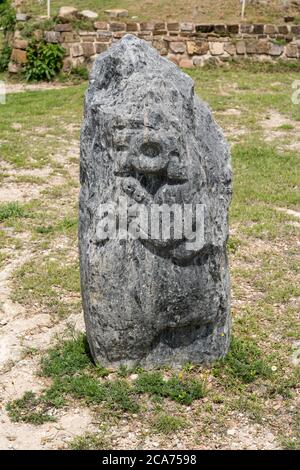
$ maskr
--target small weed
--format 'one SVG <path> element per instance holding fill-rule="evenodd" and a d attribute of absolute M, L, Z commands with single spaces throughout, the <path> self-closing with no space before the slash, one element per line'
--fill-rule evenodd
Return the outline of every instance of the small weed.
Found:
<path fill-rule="evenodd" d="M 120 377 L 124 377 L 123 378 L 127 377 L 131 374 L 132 370 L 126 366 L 125 365 L 121 365 L 117 371 L 117 375 Z"/>
<path fill-rule="evenodd" d="M 160 414 L 154 418 L 153 423 L 153 427 L 154 431 L 160 433 L 164 434 L 168 434 L 173 433 L 179 430 L 186 428 L 188 424 L 186 420 L 180 417 L 167 415 L 165 414 Z"/>
<path fill-rule="evenodd" d="M 293 125 L 289 124 L 283 124 L 280 126 L 276 128 L 279 130 L 293 130 L 295 127 Z"/>
<path fill-rule="evenodd" d="M 28 390 L 21 399 L 14 400 L 7 405 L 7 410 L 10 417 L 14 422 L 24 422 L 33 424 L 38 425 L 51 421 L 55 421 L 54 417 L 47 414 L 48 406 L 41 399 L 36 397 L 34 393 Z"/>
<path fill-rule="evenodd" d="M 86 67 L 80 66 L 82 67 L 76 67 L 71 70 L 71 75 L 75 78 L 77 78 L 83 80 L 88 80 L 89 76 L 89 73 Z"/>
<path fill-rule="evenodd" d="M 62 67 L 65 50 L 61 45 L 41 42 L 32 41 L 26 49 L 28 60 L 26 64 L 25 74 L 26 80 L 52 80 L 56 74 L 58 74 Z"/>
<path fill-rule="evenodd" d="M 230 237 L 228 241 L 227 245 L 229 252 L 234 253 L 236 253 L 241 244 L 241 242 L 238 238 L 231 236 Z"/>
<path fill-rule="evenodd" d="M 272 41 L 273 43 L 273 44 L 280 46 L 283 46 L 287 44 L 287 41 L 285 39 L 277 38 Z"/>
<path fill-rule="evenodd" d="M 102 450 L 109 449 L 110 446 L 107 440 L 104 436 L 100 431 L 99 433 L 87 433 L 81 436 L 75 437 L 69 444 L 69 450 Z"/>
<path fill-rule="evenodd" d="M 26 214 L 24 208 L 17 203 L 13 202 L 9 202 L 11 203 L 0 204 L 0 222 L 1 222 L 7 219 L 25 217 Z"/>

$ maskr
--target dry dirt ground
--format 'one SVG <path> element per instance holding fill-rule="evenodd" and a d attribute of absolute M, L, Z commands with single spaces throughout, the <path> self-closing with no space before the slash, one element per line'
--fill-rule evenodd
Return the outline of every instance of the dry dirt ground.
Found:
<path fill-rule="evenodd" d="M 13 140 L 17 136 L 24 138 L 25 146 L 48 145 L 47 159 L 42 166 L 36 165 L 31 153 L 23 165 L 5 156 L 0 163 L 2 172 L 0 200 L 2 206 L 10 202 L 18 202 L 37 216 L 1 223 L 2 234 L 0 288 L 0 449 L 51 449 L 66 448 L 75 436 L 98 432 L 106 416 L 77 400 L 67 407 L 53 411 L 56 421 L 38 425 L 10 420 L 6 408 L 7 403 L 21 397 L 28 389 L 38 393 L 49 385 L 50 379 L 37 375 L 40 359 L 48 348 L 71 326 L 77 330 L 84 331 L 84 326 L 78 289 L 69 288 L 65 277 L 70 271 L 62 271 L 66 265 L 78 270 L 76 230 L 70 232 L 65 220 L 75 215 L 78 193 L 78 134 L 82 103 L 80 99 L 76 116 L 60 116 L 58 121 L 47 122 L 47 112 L 30 127 L 18 112 L 10 125 Z M 226 399 L 226 386 L 217 384 L 209 371 L 204 370 L 200 373 L 207 381 L 211 394 L 201 401 L 179 408 L 177 404 L 168 404 L 169 413 L 182 413 L 189 426 L 169 434 L 152 432 L 151 421 L 156 405 L 150 403 L 144 416 L 125 414 L 115 422 L 108 419 L 104 432 L 111 448 L 122 449 L 142 448 L 197 449 L 282 449 L 284 439 L 294 439 L 294 421 L 299 402 L 294 387 L 290 398 L 284 398 L 280 393 L 268 394 L 264 381 L 247 389 L 250 399 L 244 403 L 236 391 L 229 391 Z M 274 213 L 283 218 L 289 228 L 286 236 L 261 236 L 255 232 L 258 222 L 245 223 L 242 216 L 235 215 L 231 227 L 232 239 L 237 246 L 231 253 L 233 293 L 232 308 L 235 328 L 258 342 L 263 353 L 269 356 L 274 374 L 282 367 L 279 383 L 293 372 L 292 349 L 298 344 L 292 331 L 295 325 L 298 297 L 294 292 L 281 298 L 275 297 L 284 282 L 289 283 L 294 281 L 289 262 L 295 263 L 295 254 L 299 247 L 296 231 L 300 215 L 295 206 L 279 201 L 273 203 Z M 213 105 L 231 143 L 242 142 L 249 130 L 245 108 L 247 104 L 236 105 L 230 98 L 235 93 L 229 84 L 225 91 L 226 107 Z M 269 119 L 263 116 L 259 123 L 266 141 L 278 139 L 278 148 L 299 150 L 299 143 L 289 136 L 291 126 L 294 134 L 300 131 L 299 122 L 275 110 L 271 110 Z M 43 290 L 47 281 L 40 267 L 45 259 L 55 267 L 60 261 L 58 280 L 48 271 L 52 291 Z M 39 109 L 39 100 L 45 100 L 40 91 L 29 95 Z M 66 228 L 46 232 L 62 218 Z M 52 137 L 61 143 L 51 151 Z M 64 120 L 65 126 L 60 135 L 57 125 Z M 7 138 L 7 132 L 1 140 L 0 155 Z M 63 309 L 60 316 L 55 314 L 59 308 Z M 17 94 L 11 96 L 12 102 L 17 100 Z M 34 278 L 40 274 L 40 285 Z M 263 227 L 268 231 L 272 234 L 272 227 Z M 28 279 L 30 268 L 34 276 Z M 241 116 L 245 116 L 245 122 L 240 122 Z M 279 275 L 280 285 L 275 283 Z"/>

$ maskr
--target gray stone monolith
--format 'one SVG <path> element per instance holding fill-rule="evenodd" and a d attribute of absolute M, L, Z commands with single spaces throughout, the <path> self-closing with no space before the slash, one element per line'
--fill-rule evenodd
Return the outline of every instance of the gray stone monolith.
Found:
<path fill-rule="evenodd" d="M 96 362 L 114 367 L 121 365 L 151 367 L 165 364 L 178 366 L 188 362 L 208 363 L 225 355 L 229 347 L 230 333 L 230 284 L 226 245 L 228 234 L 228 209 L 232 193 L 230 153 L 222 132 L 214 120 L 210 108 L 194 94 L 194 81 L 174 64 L 161 56 L 148 43 L 128 34 L 95 60 L 85 101 L 85 113 L 81 136 L 79 235 L 82 295 L 87 334 L 91 352 Z"/>

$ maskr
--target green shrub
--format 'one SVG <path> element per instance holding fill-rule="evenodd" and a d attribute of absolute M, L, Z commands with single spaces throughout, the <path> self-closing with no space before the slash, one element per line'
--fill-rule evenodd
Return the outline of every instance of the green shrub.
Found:
<path fill-rule="evenodd" d="M 27 55 L 28 61 L 26 66 L 25 75 L 27 80 L 50 80 L 54 78 L 57 73 L 62 69 L 63 59 L 65 53 L 65 49 L 61 45 L 32 41 L 27 49 Z"/>
<path fill-rule="evenodd" d="M 12 50 L 12 48 L 7 44 L 6 43 L 0 52 L 0 72 L 3 72 L 7 70 L 11 54 Z"/>
<path fill-rule="evenodd" d="M 55 26 L 57 23 L 57 19 L 55 18 L 51 18 L 41 21 L 37 21 L 34 19 L 25 22 L 18 25 L 18 28 L 21 32 L 21 36 L 26 39 L 31 39 L 33 35 L 34 32 L 38 30 L 46 31 L 50 31 L 54 30 Z"/>
<path fill-rule="evenodd" d="M 5 36 L 10 32 L 14 31 L 14 29 L 16 21 L 16 16 L 15 11 L 11 4 L 10 0 L 5 0 L 1 2 L 0 3 L 0 28 L 3 28 L 3 31 Z"/>
<path fill-rule="evenodd" d="M 88 80 L 89 76 L 89 73 L 86 67 L 80 66 L 81 67 L 76 67 L 71 70 L 71 74 L 75 77 L 84 80 Z"/>

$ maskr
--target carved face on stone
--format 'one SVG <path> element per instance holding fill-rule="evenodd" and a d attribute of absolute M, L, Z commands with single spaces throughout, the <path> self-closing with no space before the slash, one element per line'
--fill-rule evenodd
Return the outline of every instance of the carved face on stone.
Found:
<path fill-rule="evenodd" d="M 219 128 L 212 119 L 210 111 L 203 104 L 201 110 L 197 105 L 198 100 L 194 93 L 193 83 L 186 75 L 182 84 L 180 80 L 173 81 L 172 76 L 162 77 L 159 70 L 154 67 L 148 70 L 148 78 L 145 82 L 145 72 L 137 70 L 127 76 L 121 68 L 126 65 L 113 61 L 111 57 L 101 77 L 95 77 L 95 89 L 93 95 L 88 97 L 93 127 L 98 130 L 93 137 L 91 153 L 94 160 L 94 167 L 100 161 L 102 166 L 98 173 L 102 174 L 100 192 L 104 199 L 109 195 L 112 199 L 122 196 L 127 196 L 130 202 L 150 206 L 154 204 L 204 204 L 206 223 L 205 246 L 224 243 L 227 237 L 227 210 L 230 200 L 231 192 L 230 188 L 231 174 L 228 149 L 222 140 Z M 177 241 L 171 240 L 167 243 L 151 239 L 143 244 L 157 249 L 168 248 L 164 255 L 185 258 L 198 253 L 187 253 Z M 213 225 L 213 220 L 221 218 L 221 223 Z"/>
<path fill-rule="evenodd" d="M 103 364 L 132 366 L 138 364 L 145 366 L 207 362 L 223 356 L 228 349 L 230 326 L 229 301 L 229 277 L 226 250 L 228 231 L 227 216 L 231 195 L 231 175 L 229 150 L 220 129 L 213 119 L 210 109 L 194 95 L 194 82 L 174 64 L 160 56 L 149 44 L 132 36 L 126 36 L 95 60 L 85 101 L 85 113 L 81 137 L 81 186 L 79 208 L 79 241 L 83 300 L 88 339 L 94 359 Z M 205 206 L 204 227 L 204 245 L 189 251 L 183 237 L 171 240 L 127 238 L 121 241 L 113 238 L 102 239 L 97 233 L 99 207 L 108 204 L 116 205 L 121 197 L 132 207 L 174 206 L 201 205 Z"/>

